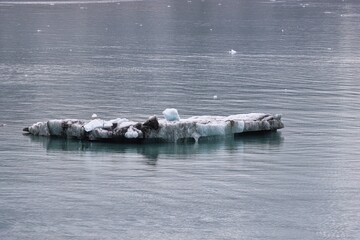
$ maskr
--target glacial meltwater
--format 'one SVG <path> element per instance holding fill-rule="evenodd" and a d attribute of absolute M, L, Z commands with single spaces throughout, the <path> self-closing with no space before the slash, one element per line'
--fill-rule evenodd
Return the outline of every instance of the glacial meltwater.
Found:
<path fill-rule="evenodd" d="M 157 240 L 188 239 L 360 239 L 360 0 L 158 0 L 128 1 L 120 0 L 52 1 L 0 0 L 0 240 L 28 239 L 32 240 L 63 239 L 152 239 Z M 125 118 L 142 122 L 154 115 L 160 118 L 165 108 L 176 108 L 182 118 L 207 115 L 225 116 L 253 112 L 281 114 L 285 128 L 273 133 L 209 139 L 198 143 L 142 144 L 104 143 L 23 135 L 22 129 L 34 123 L 51 119 L 91 119 L 93 113 L 103 119 Z"/>

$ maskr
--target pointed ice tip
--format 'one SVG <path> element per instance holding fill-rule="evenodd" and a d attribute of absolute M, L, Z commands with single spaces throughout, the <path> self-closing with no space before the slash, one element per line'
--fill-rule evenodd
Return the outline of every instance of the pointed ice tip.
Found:
<path fill-rule="evenodd" d="M 95 114 L 92 114 L 91 118 L 94 118 L 92 119 L 98 118 L 97 114 L 93 113 Z"/>

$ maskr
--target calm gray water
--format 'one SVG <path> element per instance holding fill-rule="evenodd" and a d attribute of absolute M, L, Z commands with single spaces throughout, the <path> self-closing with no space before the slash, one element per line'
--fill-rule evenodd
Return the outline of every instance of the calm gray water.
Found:
<path fill-rule="evenodd" d="M 228 0 L 80 1 L 24 2 L 0 0 L 0 239 L 246 239 L 360 239 L 360 1 L 316 0 Z M 56 118 L 75 118 L 88 119 L 93 112 L 106 119 L 121 117 L 142 121 L 152 114 L 159 115 L 167 107 L 177 108 L 182 117 L 197 115 L 224 115 L 254 112 L 282 113 L 286 128 L 272 134 L 189 144 L 125 145 L 94 143 L 24 136 L 21 129 L 35 122 Z M 230 48 L 238 53 L 230 56 Z"/>

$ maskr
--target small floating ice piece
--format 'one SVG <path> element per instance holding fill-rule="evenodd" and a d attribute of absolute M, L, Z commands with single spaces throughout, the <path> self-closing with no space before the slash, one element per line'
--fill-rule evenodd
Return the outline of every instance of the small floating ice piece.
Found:
<path fill-rule="evenodd" d="M 232 49 L 231 50 L 227 52 L 232 55 L 233 55 L 237 53 L 238 52 Z"/>
<path fill-rule="evenodd" d="M 93 113 L 91 117 L 93 119 L 98 118 L 98 115 L 94 113 Z"/>
<path fill-rule="evenodd" d="M 179 121 L 180 119 L 177 109 L 173 108 L 168 108 L 166 109 L 162 112 L 164 116 L 164 118 L 168 121 Z"/>
<path fill-rule="evenodd" d="M 218 98 L 217 95 L 214 95 L 213 98 L 215 100 Z"/>

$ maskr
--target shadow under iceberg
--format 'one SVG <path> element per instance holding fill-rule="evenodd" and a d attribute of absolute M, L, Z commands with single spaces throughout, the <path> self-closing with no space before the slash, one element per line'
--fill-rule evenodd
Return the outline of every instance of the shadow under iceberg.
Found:
<path fill-rule="evenodd" d="M 176 143 L 159 143 L 137 144 L 123 144 L 107 142 L 98 142 L 70 139 L 66 139 L 58 137 L 46 137 L 30 135 L 26 135 L 32 142 L 41 144 L 47 151 L 55 151 L 82 152 L 86 151 L 91 152 L 128 153 L 141 154 L 147 158 L 156 161 L 159 155 L 164 154 L 186 155 L 201 154 L 207 154 L 221 150 L 230 151 L 235 150 L 240 148 L 244 149 L 257 147 L 261 148 L 280 147 L 284 140 L 280 132 L 271 132 L 260 132 L 241 134 L 229 137 L 222 137 L 199 139 L 199 143 L 192 142 Z"/>

